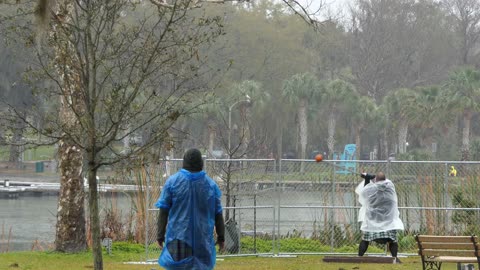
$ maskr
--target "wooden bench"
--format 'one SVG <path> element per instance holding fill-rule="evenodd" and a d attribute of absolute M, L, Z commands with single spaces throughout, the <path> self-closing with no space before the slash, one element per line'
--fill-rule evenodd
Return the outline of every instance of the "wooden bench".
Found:
<path fill-rule="evenodd" d="M 480 270 L 480 263 L 479 250 L 480 246 L 477 236 L 445 236 L 423 235 L 415 235 L 418 247 L 418 252 L 421 257 L 423 266 L 423 270 L 440 270 L 443 262 L 460 264 L 463 263 L 476 263 Z"/>

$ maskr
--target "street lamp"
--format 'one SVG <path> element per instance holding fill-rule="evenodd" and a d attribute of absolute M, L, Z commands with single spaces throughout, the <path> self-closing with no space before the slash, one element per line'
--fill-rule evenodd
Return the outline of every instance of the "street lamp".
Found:
<path fill-rule="evenodd" d="M 237 101 L 230 106 L 228 112 L 228 150 L 229 158 L 231 158 L 231 113 L 234 106 L 242 102 L 246 102 L 248 105 L 251 101 L 251 99 L 249 95 L 245 95 L 246 100 L 241 100 Z"/>

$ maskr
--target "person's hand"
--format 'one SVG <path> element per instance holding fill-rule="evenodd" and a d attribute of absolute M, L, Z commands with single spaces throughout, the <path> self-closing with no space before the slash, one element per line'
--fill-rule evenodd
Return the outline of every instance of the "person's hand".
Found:
<path fill-rule="evenodd" d="M 163 241 L 159 240 L 157 240 L 157 242 L 159 246 L 159 247 L 162 251 L 163 247 Z"/>
<path fill-rule="evenodd" d="M 224 253 L 225 249 L 225 242 L 218 242 L 219 247 L 219 251 L 220 253 Z"/>
<path fill-rule="evenodd" d="M 363 178 L 367 181 L 374 179 L 375 179 L 376 175 L 372 174 L 365 173 L 361 173 L 361 178 Z"/>

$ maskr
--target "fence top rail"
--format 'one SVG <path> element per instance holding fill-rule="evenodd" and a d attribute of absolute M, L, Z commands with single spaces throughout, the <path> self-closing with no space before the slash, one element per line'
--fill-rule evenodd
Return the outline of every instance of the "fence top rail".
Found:
<path fill-rule="evenodd" d="M 231 207 L 221 207 L 224 209 L 272 209 L 276 207 L 271 205 L 266 205 L 264 206 L 249 206 Z M 159 211 L 159 209 L 157 208 L 149 208 L 148 211 Z"/>
<path fill-rule="evenodd" d="M 232 158 L 230 159 L 218 158 L 220 159 L 212 158 L 208 158 L 204 160 L 207 161 L 226 161 L 224 162 L 231 161 L 275 161 L 275 159 L 261 159 L 263 158 L 257 159 L 236 159 Z M 183 161 L 183 159 L 181 158 L 171 158 L 167 159 L 162 159 L 159 161 Z"/>
<path fill-rule="evenodd" d="M 334 209 L 360 209 L 360 206 L 338 206 L 316 205 L 280 205 L 279 208 L 292 208 L 296 209 L 309 208 Z M 437 210 L 458 211 L 462 210 L 475 211 L 480 211 L 480 208 L 466 208 L 444 207 L 397 207 L 400 209 L 423 210 Z M 275 208 L 275 206 L 269 205 L 263 206 L 252 206 L 230 207 L 223 207 L 223 209 L 262 209 Z M 158 208 L 151 208 L 147 211 L 158 211 Z"/>
<path fill-rule="evenodd" d="M 421 163 L 428 164 L 475 164 L 480 165 L 480 161 L 406 161 L 394 160 L 396 161 L 391 161 L 391 163 L 418 163 L 423 164 Z"/>
<path fill-rule="evenodd" d="M 360 209 L 360 206 L 339 206 L 317 205 L 280 205 L 279 208 L 296 209 L 313 209 L 317 208 L 324 209 Z M 480 208 L 467 208 L 445 207 L 398 207 L 399 209 L 422 210 L 435 210 L 456 211 L 480 211 Z M 270 209 L 276 207 L 272 205 L 264 205 L 262 206 L 250 206 L 228 207 L 223 207 L 223 209 Z M 158 208 L 149 208 L 148 211 L 158 211 Z"/>
<path fill-rule="evenodd" d="M 406 163 L 427 164 L 476 164 L 480 165 L 480 161 L 416 161 L 388 160 L 323 160 L 323 161 L 319 163 L 326 162 L 337 162 L 339 163 L 343 162 L 364 163 L 399 163 L 397 164 Z M 281 161 L 292 162 L 317 162 L 313 159 L 281 159 Z"/>
<path fill-rule="evenodd" d="M 265 206 L 247 206 L 231 207 L 221 207 L 224 209 L 268 209 L 275 208 L 275 206 L 271 205 L 267 205 Z"/>
<path fill-rule="evenodd" d="M 313 208 L 332 209 L 360 209 L 360 206 L 339 206 L 317 205 L 281 205 L 278 207 L 283 208 L 294 208 L 298 209 L 305 208 Z M 400 209 L 422 210 L 436 210 L 457 211 L 464 210 L 473 211 L 480 211 L 480 208 L 466 208 L 446 207 L 397 207 Z"/>
<path fill-rule="evenodd" d="M 323 160 L 322 162 L 342 162 L 365 163 L 396 163 L 401 164 L 401 163 L 434 164 L 476 164 L 480 165 L 480 161 L 457 161 L 453 160 L 441 161 L 416 161 L 394 160 Z M 261 159 L 263 158 L 255 159 L 223 159 L 207 158 L 206 161 L 209 162 L 213 162 L 217 161 L 221 162 L 236 161 L 236 162 L 241 161 L 246 161 L 250 162 L 259 161 L 268 161 L 272 162 L 277 160 L 275 159 L 267 159 L 269 158 Z M 313 159 L 280 159 L 280 161 L 289 162 L 317 162 Z M 184 161 L 180 158 L 170 158 L 168 159 L 162 159 L 159 161 Z"/>
<path fill-rule="evenodd" d="M 297 209 L 306 208 L 315 208 L 332 209 L 360 209 L 360 206 L 338 206 L 314 205 L 280 205 L 280 208 L 299 208 Z"/>
<path fill-rule="evenodd" d="M 390 161 L 384 160 L 324 160 L 318 163 L 329 162 L 347 162 L 366 163 L 387 163 Z M 281 159 L 281 161 L 294 162 L 316 162 L 316 160 L 314 159 Z"/>
<path fill-rule="evenodd" d="M 276 160 L 274 159 L 206 159 L 207 163 L 209 161 L 238 161 L 236 162 L 241 161 L 268 161 L 272 162 Z"/>

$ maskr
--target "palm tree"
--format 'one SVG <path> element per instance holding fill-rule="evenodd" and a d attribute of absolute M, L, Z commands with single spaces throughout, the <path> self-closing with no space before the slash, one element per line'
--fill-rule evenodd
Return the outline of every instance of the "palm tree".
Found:
<path fill-rule="evenodd" d="M 389 116 L 392 120 L 396 126 L 398 131 L 398 150 L 400 154 L 406 153 L 406 146 L 408 130 L 409 125 L 413 120 L 415 113 L 415 104 L 417 97 L 416 92 L 410 89 L 406 88 L 402 88 L 389 93 L 385 98 L 384 102 L 386 106 Z"/>
<path fill-rule="evenodd" d="M 307 111 L 309 103 L 309 100 L 319 97 L 320 89 L 320 84 L 316 77 L 309 73 L 304 73 L 300 74 L 296 74 L 289 79 L 284 82 L 283 89 L 283 96 L 292 103 L 293 103 L 297 106 L 298 124 L 300 139 L 300 145 L 301 147 L 300 156 L 301 160 L 306 158 L 306 151 L 308 130 L 307 121 Z"/>
<path fill-rule="evenodd" d="M 463 117 L 462 144 L 461 150 L 462 160 L 469 160 L 469 143 L 471 120 L 474 114 L 480 110 L 480 71 L 467 67 L 454 71 L 451 75 L 446 85 L 448 90 L 443 99 L 446 106 L 456 113 L 461 113 Z"/>
<path fill-rule="evenodd" d="M 203 119 L 206 117 L 207 135 L 207 150 L 209 158 L 213 153 L 216 137 L 218 126 L 218 120 L 222 114 L 221 113 L 221 109 L 220 103 L 214 95 L 210 95 L 207 102 L 200 107 L 200 113 L 199 117 Z"/>
<path fill-rule="evenodd" d="M 356 158 L 358 161 L 361 148 L 361 134 L 364 129 L 370 124 L 375 117 L 377 113 L 377 108 L 374 101 L 371 97 L 365 96 L 361 96 L 361 97 L 353 99 L 353 103 L 351 105 L 352 110 L 351 113 L 351 119 L 354 124 L 355 136 L 355 142 L 357 150 L 355 159 Z"/>
<path fill-rule="evenodd" d="M 412 114 L 412 123 L 419 128 L 417 133 L 420 137 L 420 142 L 422 146 L 429 150 L 433 155 L 433 136 L 435 133 L 435 128 L 442 128 L 452 123 L 453 119 L 451 113 L 445 113 L 448 111 L 444 109 L 441 100 L 442 88 L 437 86 L 420 87 L 416 89 L 417 95 L 416 105 L 414 114 Z"/>
<path fill-rule="evenodd" d="M 252 108 L 260 109 L 264 107 L 265 103 L 271 98 L 268 92 L 262 90 L 261 84 L 258 82 L 249 80 L 245 80 L 240 83 L 235 85 L 233 89 L 235 90 L 236 95 L 240 95 L 237 99 L 243 98 L 247 98 L 250 102 L 244 102 L 240 105 L 240 115 L 242 120 L 243 127 L 242 129 L 244 134 L 243 139 L 240 143 L 243 155 L 246 156 L 250 144 L 252 139 L 251 136 L 251 128 L 249 119 L 251 118 Z"/>
<path fill-rule="evenodd" d="M 374 123 L 374 127 L 379 130 L 379 137 L 377 138 L 379 141 L 378 148 L 379 146 L 378 159 L 388 159 L 392 148 L 389 148 L 391 142 L 390 137 L 390 133 L 392 129 L 392 122 L 388 113 L 388 109 L 385 103 L 381 103 L 377 108 L 376 113 L 372 122 Z"/>
<path fill-rule="evenodd" d="M 328 135 L 327 144 L 329 152 L 329 155 L 333 155 L 335 148 L 335 134 L 336 122 L 338 114 L 344 110 L 350 104 L 352 99 L 356 98 L 356 91 L 353 85 L 343 80 L 338 79 L 329 82 L 322 94 L 321 98 L 323 106 L 327 108 L 328 116 Z"/>

